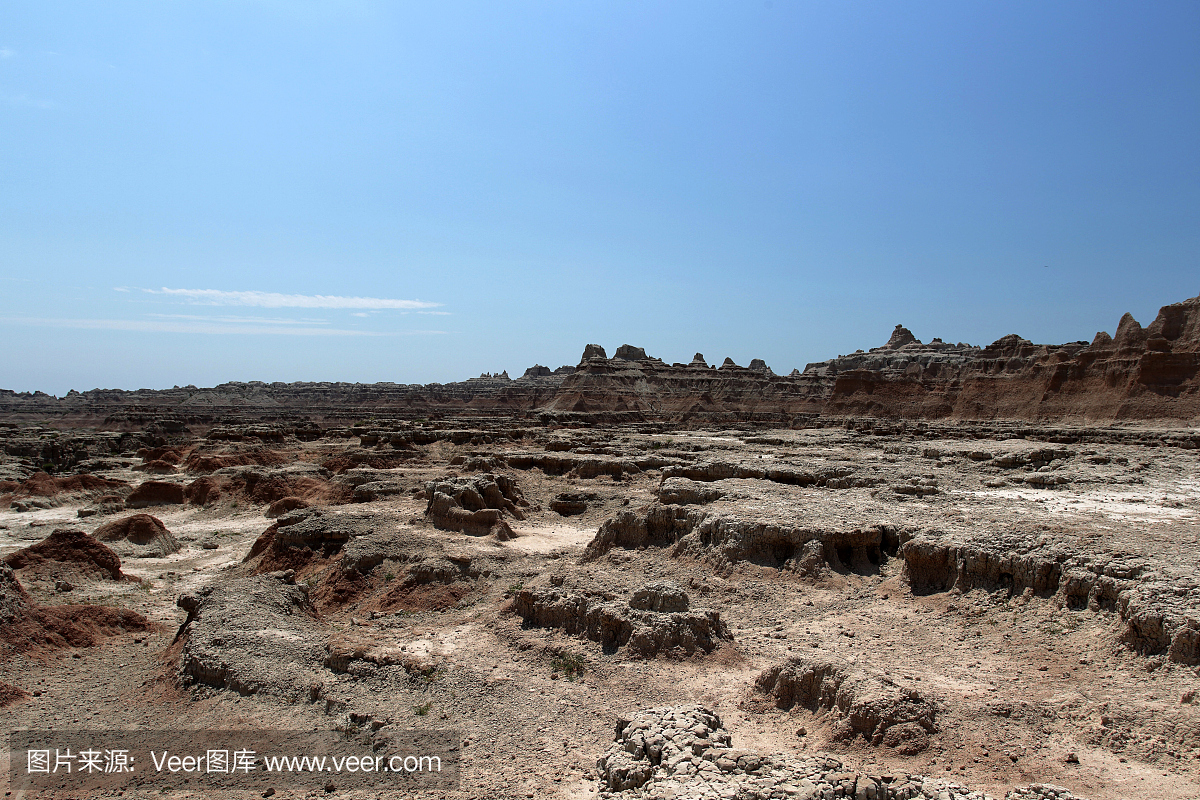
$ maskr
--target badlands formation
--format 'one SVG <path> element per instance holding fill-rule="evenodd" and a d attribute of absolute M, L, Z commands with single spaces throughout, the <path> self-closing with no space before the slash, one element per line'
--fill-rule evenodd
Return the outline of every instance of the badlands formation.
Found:
<path fill-rule="evenodd" d="M 766 364 L 666 363 L 626 344 L 612 354 L 588 344 L 578 365 L 441 385 L 241 384 L 159 391 L 0 395 L 0 712 L 8 730 L 329 730 L 373 753 L 417 729 L 453 729 L 460 766 L 456 787 L 421 795 L 460 798 L 1040 798 L 1200 798 L 1200 485 L 1196 481 L 1200 443 L 1200 297 L 1165 307 L 1145 329 L 1127 315 L 1113 334 L 1051 347 L 1009 335 L 986 347 L 919 341 L 900 325 L 886 344 L 777 376 Z M 385 783 L 362 789 L 319 774 L 230 797 L 403 797 Z M 125 791 L 123 796 L 206 797 L 203 786 L 182 782 Z"/>

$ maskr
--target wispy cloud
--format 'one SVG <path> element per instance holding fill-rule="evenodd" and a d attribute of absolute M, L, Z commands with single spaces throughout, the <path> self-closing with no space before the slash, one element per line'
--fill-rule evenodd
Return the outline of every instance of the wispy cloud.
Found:
<path fill-rule="evenodd" d="M 147 293 L 179 298 L 195 304 L 229 306 L 250 306 L 268 308 L 318 308 L 341 309 L 421 309 L 438 307 L 443 304 L 417 300 L 365 297 L 322 295 L 304 295 L 249 291 L 227 291 L 208 289 L 174 289 L 165 287 L 160 289 L 142 289 Z"/>
<path fill-rule="evenodd" d="M 16 56 L 16 52 L 14 50 L 7 48 L 0 48 L 0 59 L 12 58 Z"/>
<path fill-rule="evenodd" d="M 293 319 L 277 317 L 238 316 L 234 315 L 210 316 L 179 314 L 169 314 L 151 313 L 146 316 L 158 319 L 199 321 L 214 323 L 285 325 L 326 325 L 330 324 L 327 320 L 310 318 Z"/>
<path fill-rule="evenodd" d="M 18 107 L 35 108 L 45 110 L 49 110 L 57 108 L 57 104 L 52 101 L 32 98 L 25 94 L 16 94 L 0 91 L 0 102 L 13 107 Z"/>
<path fill-rule="evenodd" d="M 239 324 L 215 321 L 164 320 L 72 319 L 13 317 L 0 317 L 0 323 L 54 328 L 123 331 L 154 333 L 171 333 L 233 335 L 281 335 L 304 336 L 372 337 L 406 335 L 440 335 L 446 332 L 435 330 L 421 330 L 378 332 L 318 327 L 303 327 L 284 324 Z"/>

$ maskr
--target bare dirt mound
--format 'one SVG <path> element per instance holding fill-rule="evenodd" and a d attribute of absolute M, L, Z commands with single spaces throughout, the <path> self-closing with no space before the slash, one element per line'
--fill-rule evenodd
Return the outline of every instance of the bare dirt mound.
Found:
<path fill-rule="evenodd" d="M 265 513 L 268 518 L 276 518 L 292 511 L 309 507 L 309 502 L 302 498 L 289 495 L 271 503 Z"/>
<path fill-rule="evenodd" d="M 295 460 L 293 455 L 267 448 L 253 448 L 248 450 L 240 450 L 235 452 L 213 453 L 193 452 L 182 463 L 184 470 L 193 473 L 211 473 L 223 468 L 245 466 L 279 466 Z"/>
<path fill-rule="evenodd" d="M 233 690 L 245 695 L 262 692 L 295 700 L 308 697 L 310 688 L 321 681 L 322 665 L 326 654 L 325 637 L 305 587 L 295 585 L 293 573 L 283 572 L 232 580 L 219 585 L 206 587 L 196 594 L 181 596 L 177 604 L 189 614 L 177 637 L 183 644 L 180 660 L 180 674 L 190 681 Z"/>
<path fill-rule="evenodd" d="M 201 477 L 186 486 L 184 494 L 186 502 L 193 505 L 205 506 L 214 503 L 222 497 L 222 488 L 228 489 L 230 481 L 211 477 Z"/>
<path fill-rule="evenodd" d="M 144 462 L 161 461 L 173 466 L 179 464 L 183 460 L 185 453 L 191 448 L 165 447 L 155 447 L 153 448 L 142 448 L 137 451 L 137 456 L 143 459 Z"/>
<path fill-rule="evenodd" d="M 4 682 L 0 682 L 0 708 L 5 708 L 27 698 L 28 693 L 13 685 Z"/>
<path fill-rule="evenodd" d="M 92 647 L 103 638 L 125 632 L 149 631 L 154 625 L 143 616 L 127 609 L 86 605 L 40 606 L 32 601 L 8 565 L 0 563 L 0 644 L 0 658 L 5 658 L 15 653 L 46 655 L 55 650 L 70 647 Z"/>
<path fill-rule="evenodd" d="M 126 506 L 132 509 L 160 505 L 182 504 L 185 500 L 184 489 L 182 485 L 169 482 L 152 480 L 143 482 L 126 498 Z"/>
<path fill-rule="evenodd" d="M 334 474 L 340 474 L 348 470 L 363 467 L 374 469 L 391 469 L 402 466 L 412 461 L 418 454 L 414 451 L 402 451 L 398 453 L 379 453 L 372 451 L 355 451 L 330 457 L 321 462 L 322 466 Z"/>
<path fill-rule="evenodd" d="M 152 460 L 140 465 L 133 467 L 133 471 L 144 472 L 151 474 L 173 474 L 177 471 L 174 465 L 164 460 Z"/>
<path fill-rule="evenodd" d="M 120 569 L 120 560 L 116 553 L 92 537 L 81 531 L 68 529 L 58 529 L 41 542 L 5 556 L 2 562 L 14 569 L 30 570 L 35 573 L 69 571 L 91 576 L 121 581 L 124 577 Z"/>
<path fill-rule="evenodd" d="M 406 611 L 411 612 L 444 610 L 455 606 L 476 589 L 476 580 L 496 569 L 491 559 L 474 557 L 461 552 L 446 554 L 444 539 L 408 530 L 397 531 L 389 522 L 374 515 L 329 513 L 318 509 L 302 509 L 282 517 L 262 533 L 244 560 L 252 573 L 258 575 L 289 570 L 311 587 L 309 597 L 321 614 Z"/>
<path fill-rule="evenodd" d="M 828 715 L 834 740 L 848 740 L 860 735 L 873 745 L 884 745 L 903 755 L 913 755 L 929 748 L 929 734 L 938 732 L 935 720 L 938 708 L 936 703 L 915 690 L 898 685 L 889 678 L 866 674 L 834 659 L 797 656 L 768 668 L 757 677 L 755 689 L 771 697 L 778 708 L 788 710 L 798 706 L 814 712 Z"/>
<path fill-rule="evenodd" d="M 198 478 L 185 488 L 184 497 L 189 504 L 207 506 L 223 499 L 270 505 L 278 503 L 283 510 L 267 516 L 277 516 L 288 511 L 309 506 L 344 504 L 353 498 L 353 489 L 345 484 L 328 480 L 328 473 L 323 471 L 269 470 L 246 468 Z"/>
<path fill-rule="evenodd" d="M 128 485 L 123 481 L 103 478 L 86 473 L 82 473 L 63 477 L 54 477 L 45 472 L 37 472 L 11 490 L 14 498 L 27 497 L 51 497 L 60 493 L 90 491 L 105 491 Z"/>
<path fill-rule="evenodd" d="M 105 524 L 95 531 L 94 538 L 103 542 L 111 542 L 126 541 L 138 546 L 138 554 L 144 557 L 163 557 L 178 552 L 181 548 L 180 543 L 158 518 L 147 514 L 137 514 Z"/>

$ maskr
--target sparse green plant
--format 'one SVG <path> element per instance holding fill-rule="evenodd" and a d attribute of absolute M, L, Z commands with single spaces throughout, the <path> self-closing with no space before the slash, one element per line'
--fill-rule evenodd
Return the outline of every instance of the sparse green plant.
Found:
<path fill-rule="evenodd" d="M 396 575 L 392 572 L 386 572 L 383 577 L 386 582 L 390 582 L 395 579 Z"/>
<path fill-rule="evenodd" d="M 417 681 L 426 685 L 432 684 L 438 680 L 442 674 L 443 670 L 434 666 L 430 666 L 419 670 L 413 676 Z"/>
<path fill-rule="evenodd" d="M 505 596 L 510 597 L 518 593 L 523 590 L 524 586 L 523 582 L 518 582 L 513 584 L 512 584 L 506 589 Z"/>
<path fill-rule="evenodd" d="M 585 662 L 583 656 L 576 653 L 565 652 L 555 655 L 551 663 L 552 671 L 561 675 L 571 682 L 582 676 L 585 668 Z"/>
<path fill-rule="evenodd" d="M 432 700 L 427 702 L 413 707 L 414 713 L 418 716 L 424 716 L 428 715 L 433 705 Z"/>

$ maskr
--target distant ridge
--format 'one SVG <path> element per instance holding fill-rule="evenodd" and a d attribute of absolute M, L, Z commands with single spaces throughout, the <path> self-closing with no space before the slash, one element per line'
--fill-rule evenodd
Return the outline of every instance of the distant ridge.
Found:
<path fill-rule="evenodd" d="M 71 392 L 65 397 L 0 390 L 0 418 L 12 424 L 49 418 L 114 430 L 135 430 L 153 423 L 173 429 L 217 424 L 223 417 L 302 418 L 331 425 L 369 415 L 412 417 L 435 415 L 519 415 L 562 424 L 661 422 L 704 425 L 738 421 L 769 425 L 796 425 L 815 417 L 874 417 L 894 419 L 953 419 L 1106 422 L 1117 421 L 1200 421 L 1200 296 L 1164 307 L 1145 329 L 1128 313 L 1119 322 L 1114 335 L 1099 331 L 1090 339 L 1056 345 L 1035 344 L 1013 333 L 985 347 L 934 340 L 924 344 L 900 324 L 885 345 L 805 366 L 805 371 L 778 376 L 759 358 L 742 368 L 726 357 L 720 367 L 711 367 L 700 352 L 688 363 L 667 364 L 626 343 L 610 359 L 602 346 L 588 343 L 578 366 L 554 369 L 535 364 L 513 381 L 505 371 L 450 384 L 228 383 L 205 389 L 192 386 L 161 390 Z"/>

